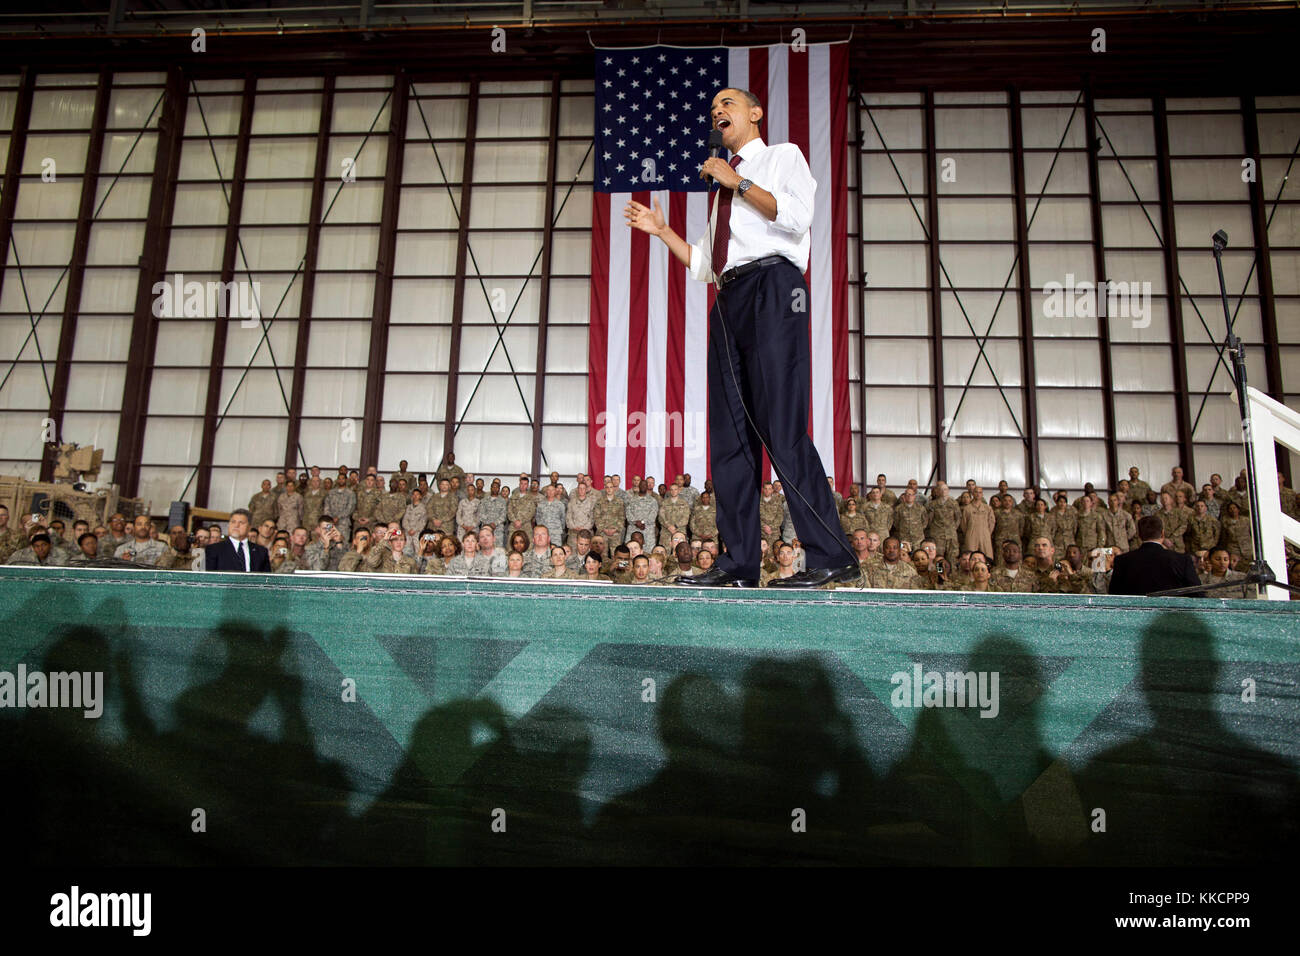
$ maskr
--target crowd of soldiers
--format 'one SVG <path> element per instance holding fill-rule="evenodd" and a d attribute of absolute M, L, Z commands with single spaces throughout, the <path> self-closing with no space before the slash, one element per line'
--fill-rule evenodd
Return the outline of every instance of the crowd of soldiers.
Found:
<path fill-rule="evenodd" d="M 432 476 L 411 473 L 406 460 L 385 480 L 373 466 L 364 473 L 340 466 L 336 477 L 290 468 L 264 481 L 247 505 L 256 540 L 268 548 L 273 572 L 320 571 L 584 579 L 619 583 L 664 584 L 708 570 L 722 548 L 711 481 L 696 489 L 689 474 L 676 475 L 669 485 L 635 475 L 625 489 L 619 475 L 605 475 L 598 489 L 592 477 L 580 474 L 571 490 L 554 471 L 546 483 L 521 473 L 516 486 L 464 472 L 450 453 Z M 942 480 L 927 495 L 913 478 L 896 494 L 883 473 L 865 492 L 854 483 L 842 496 L 828 477 L 845 536 L 863 572 L 849 587 L 1085 593 L 1105 592 L 1113 556 L 1138 546 L 1137 520 L 1152 513 L 1161 516 L 1167 548 L 1194 555 L 1204 582 L 1237 581 L 1254 557 L 1245 471 L 1226 487 L 1217 473 L 1197 492 L 1177 466 L 1158 491 L 1134 468 L 1107 494 L 1088 483 L 1074 501 L 1062 490 L 1047 498 L 1030 486 L 1017 502 L 1004 480 L 989 498 L 973 479 L 956 497 Z M 24 516 L 22 531 L 10 527 L 7 510 L 0 506 L 0 561 L 33 564 L 87 564 L 108 558 L 170 569 L 202 570 L 203 546 L 221 540 L 221 529 L 171 527 L 164 542 L 155 523 L 142 516 L 129 523 L 119 514 L 97 529 L 75 523 L 69 537 L 62 525 Z M 804 568 L 804 557 L 779 480 L 763 483 L 758 507 L 764 557 L 761 585 Z M 1283 511 L 1300 519 L 1295 493 L 1278 477 Z"/>

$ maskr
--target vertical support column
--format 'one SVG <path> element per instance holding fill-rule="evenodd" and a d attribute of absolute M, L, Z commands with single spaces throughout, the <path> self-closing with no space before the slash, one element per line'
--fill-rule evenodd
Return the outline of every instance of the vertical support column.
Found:
<path fill-rule="evenodd" d="M 464 291 L 466 275 L 471 194 L 479 93 L 479 78 L 474 76 L 471 80 L 466 122 L 466 141 L 463 155 L 455 279 L 453 294 L 452 325 L 449 351 L 443 453 L 453 452 L 457 419 L 458 384 L 463 321 Z"/>
<path fill-rule="evenodd" d="M 1098 151 L 1100 147 L 1096 134 L 1095 103 L 1091 88 L 1084 90 L 1085 138 L 1087 154 L 1091 229 L 1095 279 L 1098 284 L 1098 302 L 1106 302 L 1106 297 L 1102 293 L 1100 284 L 1108 279 L 1105 262 L 1102 208 L 1101 210 Z M 1109 316 L 1098 315 L 1098 343 L 1103 392 L 1103 428 L 1105 438 L 1108 480 L 1117 483 L 1120 477 L 1115 423 L 1112 357 L 1109 330 Z"/>
<path fill-rule="evenodd" d="M 1256 176 L 1248 183 L 1254 245 L 1256 252 L 1256 275 L 1264 345 L 1267 394 L 1281 403 L 1285 401 L 1285 384 L 1281 370 L 1279 341 L 1271 266 L 1271 257 L 1264 197 L 1261 180 L 1262 174 L 1255 99 L 1253 95 L 1242 96 L 1242 110 L 1246 155 L 1254 160 Z M 1276 446 L 1277 468 L 1285 477 L 1289 487 L 1291 483 L 1291 456 L 1282 446 Z"/>
<path fill-rule="evenodd" d="M 187 84 L 182 68 L 172 67 L 168 73 L 163 111 L 159 123 L 159 133 L 140 267 L 115 458 L 114 479 L 125 496 L 137 495 L 144 427 L 149 398 L 158 322 L 153 314 L 153 285 L 162 279 L 165 272 L 187 107 Z"/>
<path fill-rule="evenodd" d="M 1187 480 L 1195 484 L 1193 437 L 1191 433 L 1187 368 L 1176 241 L 1176 231 L 1165 97 L 1161 93 L 1153 98 L 1153 118 L 1157 158 L 1157 172 L 1161 211 L 1161 220 L 1171 344 L 1180 464 Z"/>
<path fill-rule="evenodd" d="M 928 241 L 927 281 L 930 297 L 931 374 L 933 386 L 932 419 L 935 438 L 935 474 L 937 480 L 948 481 L 945 440 L 945 397 L 943 361 L 942 300 L 939 235 L 937 154 L 934 91 L 928 88 L 924 94 L 925 168 L 927 199 L 926 226 Z M 864 470 L 863 483 L 871 480 Z"/>
<path fill-rule="evenodd" d="M 1013 88 L 1008 91 L 1014 197 L 1014 208 L 1017 255 L 1017 280 L 1021 351 L 1022 391 L 1024 398 L 1022 427 L 1026 443 L 1026 485 L 1040 486 L 1042 477 L 1039 451 L 1036 394 L 1037 389 L 1029 254 L 1023 145 L 1023 131 L 1019 90 Z"/>
<path fill-rule="evenodd" d="M 858 301 L 859 329 L 857 346 L 859 373 L 860 452 L 858 466 L 858 481 L 864 485 L 869 481 L 867 473 L 867 443 L 865 426 L 867 413 L 866 362 L 866 284 L 864 247 L 865 239 L 865 225 L 862 177 L 863 149 L 863 133 L 861 125 L 861 94 L 855 82 L 851 88 L 851 100 L 853 104 L 853 138 L 850 144 L 854 179 L 856 186 L 856 215 L 858 226 L 856 249 L 858 284 Z M 847 495 L 849 490 L 843 487 L 840 494 Z"/>
<path fill-rule="evenodd" d="M 234 166 L 230 172 L 231 184 L 220 279 L 223 285 L 233 280 L 239 246 L 239 236 L 257 78 L 249 74 L 245 78 Z M 195 495 L 199 507 L 206 507 L 209 492 L 220 401 L 229 319 L 215 316 Z"/>
<path fill-rule="evenodd" d="M 396 227 L 401 187 L 410 85 L 410 80 L 405 70 L 399 70 L 394 77 L 385 179 L 376 267 L 376 273 L 364 409 L 364 422 L 360 465 L 377 464 L 386 370 L 396 238 Z"/>
<path fill-rule="evenodd" d="M 34 91 L 34 73 L 30 67 L 23 66 L 15 107 L 14 123 L 11 132 L 3 183 L 3 192 L 0 196 L 0 292 L 3 287 L 15 213 L 17 194 L 19 190 Z"/>
<path fill-rule="evenodd" d="M 294 367 L 284 461 L 286 465 L 300 459 L 299 465 L 304 469 L 312 465 L 300 453 L 300 431 L 311 318 L 314 305 L 314 288 L 320 237 L 324 187 L 328 172 L 327 167 L 335 84 L 335 77 L 331 75 L 325 78 L 316 144 L 316 156 L 308 222 L 308 231 L 301 277 L 302 287 L 296 339 Z"/>
<path fill-rule="evenodd" d="M 68 269 L 68 281 L 60 330 L 55 373 L 51 391 L 49 417 L 55 424 L 54 435 L 62 436 L 71 361 L 75 339 L 91 227 L 93 221 L 112 80 L 111 73 L 105 70 L 99 74 L 73 247 Z M 41 464 L 40 481 L 52 481 L 55 458 L 48 450 Z"/>
<path fill-rule="evenodd" d="M 533 441 L 530 474 L 539 475 L 541 466 L 541 450 L 545 388 L 545 370 L 549 313 L 549 292 L 551 273 L 553 226 L 558 156 L 558 133 L 561 78 L 553 73 L 550 106 L 547 177 L 544 218 L 544 229 L 541 268 L 540 298 L 538 320 L 536 368 L 533 413 Z"/>

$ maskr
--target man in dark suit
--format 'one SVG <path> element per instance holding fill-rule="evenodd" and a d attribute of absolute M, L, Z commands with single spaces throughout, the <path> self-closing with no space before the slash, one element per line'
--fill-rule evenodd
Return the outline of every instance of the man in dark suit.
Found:
<path fill-rule="evenodd" d="M 1195 569 L 1195 561 L 1191 555 L 1181 554 L 1165 548 L 1161 543 L 1164 533 L 1163 521 L 1157 513 L 1142 518 L 1138 523 L 1138 535 L 1142 543 L 1136 550 L 1115 556 L 1109 590 L 1112 595 L 1144 595 L 1171 589 L 1196 586 L 1201 583 Z"/>
<path fill-rule="evenodd" d="M 266 548 L 247 539 L 251 523 L 251 513 L 245 509 L 237 509 L 232 513 L 228 523 L 228 538 L 205 547 L 205 570 L 210 571 L 244 571 L 270 573 L 269 555 Z"/>

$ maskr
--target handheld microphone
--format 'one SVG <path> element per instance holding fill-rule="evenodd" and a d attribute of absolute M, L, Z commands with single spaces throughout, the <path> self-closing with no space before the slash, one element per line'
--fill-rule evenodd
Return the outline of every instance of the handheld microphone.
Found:
<path fill-rule="evenodd" d="M 723 140 L 722 131 L 715 128 L 710 133 L 708 140 L 708 145 L 710 152 L 710 158 L 717 158 L 723 147 Z M 710 176 L 707 179 L 711 185 L 716 181 Z"/>

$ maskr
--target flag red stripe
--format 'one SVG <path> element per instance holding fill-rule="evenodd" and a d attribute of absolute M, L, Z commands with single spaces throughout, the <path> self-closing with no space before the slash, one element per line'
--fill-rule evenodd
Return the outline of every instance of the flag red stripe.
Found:
<path fill-rule="evenodd" d="M 832 195 L 842 200 L 832 203 L 832 240 L 834 249 L 832 290 L 833 302 L 833 352 L 835 461 L 832 465 L 837 487 L 847 490 L 853 474 L 851 420 L 848 384 L 847 213 L 847 44 L 835 44 L 830 48 L 831 66 L 830 75 Z"/>
<path fill-rule="evenodd" d="M 593 199 L 592 251 L 592 279 L 590 283 L 588 417 L 588 473 L 596 476 L 597 482 L 604 471 L 604 453 L 599 440 L 606 398 L 609 303 L 608 299 L 610 214 L 611 195 L 605 193 L 595 192 Z"/>
<path fill-rule="evenodd" d="M 648 316 L 649 246 L 652 238 L 646 233 L 633 228 L 630 239 L 630 277 L 627 410 L 628 414 L 628 440 L 624 479 L 634 475 L 644 475 L 646 429 L 643 421 L 646 408 L 646 343 Z M 651 195 L 647 190 L 632 194 L 634 201 L 650 207 Z M 642 413 L 639 427 L 633 416 L 637 412 Z"/>

